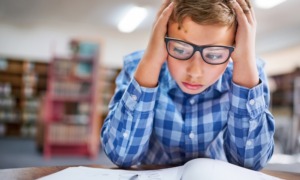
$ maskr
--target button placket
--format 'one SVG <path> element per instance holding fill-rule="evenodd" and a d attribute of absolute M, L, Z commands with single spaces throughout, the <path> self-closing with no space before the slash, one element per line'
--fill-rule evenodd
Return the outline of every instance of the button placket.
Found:
<path fill-rule="evenodd" d="M 251 131 L 257 128 L 257 122 L 253 120 L 251 121 L 250 122 L 250 129 Z"/>

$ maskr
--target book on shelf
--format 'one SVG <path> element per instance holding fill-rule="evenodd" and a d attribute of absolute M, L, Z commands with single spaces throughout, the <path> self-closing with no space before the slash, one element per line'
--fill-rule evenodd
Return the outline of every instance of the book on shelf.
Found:
<path fill-rule="evenodd" d="M 19 118 L 18 120 L 19 114 L 17 110 L 16 112 L 16 98 L 12 96 L 11 91 L 11 85 L 8 83 L 0 83 L 0 122 L 3 123 L 9 122 L 10 123 L 19 122 Z"/>
<path fill-rule="evenodd" d="M 78 180 L 82 179 L 97 180 L 101 179 L 102 180 L 218 180 L 222 179 L 239 180 L 279 180 L 279 178 L 268 175 L 261 172 L 251 170 L 234 165 L 223 161 L 204 158 L 200 158 L 191 160 L 182 166 L 179 166 L 170 168 L 166 168 L 155 170 L 132 170 L 110 169 L 106 169 L 87 167 L 82 166 L 76 167 L 71 167 L 50 175 L 40 178 L 40 180 L 58 180 L 67 179 Z"/>
<path fill-rule="evenodd" d="M 53 82 L 53 87 L 54 97 L 61 97 L 74 98 L 78 98 L 87 97 L 91 94 L 90 92 L 91 84 L 87 83 L 81 83 L 70 81 L 56 81 L 58 82 Z"/>
<path fill-rule="evenodd" d="M 75 67 L 75 76 L 79 78 L 90 78 L 92 75 L 92 63 L 88 62 L 78 62 Z"/>

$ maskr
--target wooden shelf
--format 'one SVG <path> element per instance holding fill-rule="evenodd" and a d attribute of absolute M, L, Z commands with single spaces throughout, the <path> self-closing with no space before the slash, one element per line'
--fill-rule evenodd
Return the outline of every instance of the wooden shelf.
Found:
<path fill-rule="evenodd" d="M 5 61 L 6 67 L 1 67 L 0 74 L 0 85 L 9 85 L 10 89 L 10 95 L 14 98 L 15 104 L 13 111 L 16 115 L 17 119 L 13 122 L 8 119 L 4 119 L 6 132 L 5 135 L 8 136 L 28 136 L 22 132 L 29 131 L 28 128 L 34 128 L 35 124 L 36 123 L 32 121 L 32 117 L 36 116 L 37 118 L 39 107 L 34 111 L 30 109 L 30 110 L 22 105 L 29 99 L 29 93 L 31 98 L 39 98 L 43 91 L 45 91 L 47 84 L 42 82 L 47 80 L 48 63 L 44 62 L 28 61 L 22 58 L 16 59 L 18 58 L 2 57 L 0 61 Z M 6 109 L 0 107 L 0 111 L 6 111 Z M 34 133 L 29 136 L 34 136 Z M 37 79 L 34 77 L 38 77 Z"/>

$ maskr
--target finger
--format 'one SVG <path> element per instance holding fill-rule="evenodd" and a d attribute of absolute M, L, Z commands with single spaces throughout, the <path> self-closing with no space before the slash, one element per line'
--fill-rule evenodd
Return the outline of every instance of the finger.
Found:
<path fill-rule="evenodd" d="M 242 9 L 244 13 L 247 18 L 247 19 L 250 24 L 254 24 L 253 23 L 254 19 L 253 21 L 252 10 L 254 8 L 252 8 L 250 3 L 249 0 L 237 0 L 238 3 Z"/>
<path fill-rule="evenodd" d="M 157 21 L 157 25 L 155 26 L 162 27 L 166 27 L 168 22 L 173 10 L 174 4 L 172 1 L 162 12 L 159 17 Z"/>
<path fill-rule="evenodd" d="M 172 0 L 164 0 L 161 6 L 160 7 L 160 8 L 156 16 L 156 21 L 158 19 L 164 10 L 166 8 L 167 8 L 171 1 Z"/>
<path fill-rule="evenodd" d="M 250 0 L 245 0 L 245 1 L 251 12 L 252 17 L 255 22 L 256 20 L 256 19 L 253 7 L 250 2 Z"/>
<path fill-rule="evenodd" d="M 239 3 L 235 0 L 231 0 L 230 2 L 231 2 L 232 7 L 235 11 L 237 16 L 237 19 L 238 23 L 242 25 L 242 24 L 247 25 L 248 23 L 248 18 L 244 12 L 244 11 Z"/>
<path fill-rule="evenodd" d="M 252 18 L 254 23 L 256 23 L 256 16 L 254 10 L 254 9 L 251 5 L 250 7 Z"/>

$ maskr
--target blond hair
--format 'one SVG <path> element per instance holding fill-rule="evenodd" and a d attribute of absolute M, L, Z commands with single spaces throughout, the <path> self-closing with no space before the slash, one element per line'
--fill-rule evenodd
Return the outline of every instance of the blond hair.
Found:
<path fill-rule="evenodd" d="M 179 29 L 182 25 L 183 19 L 187 17 L 189 17 L 195 22 L 202 25 L 209 25 L 216 24 L 226 26 L 231 26 L 236 24 L 236 15 L 230 4 L 230 0 L 173 0 L 174 4 L 174 10 L 171 16 L 171 21 L 173 21 L 179 23 Z M 248 0 L 246 0 L 247 5 L 250 9 L 250 4 Z"/>

